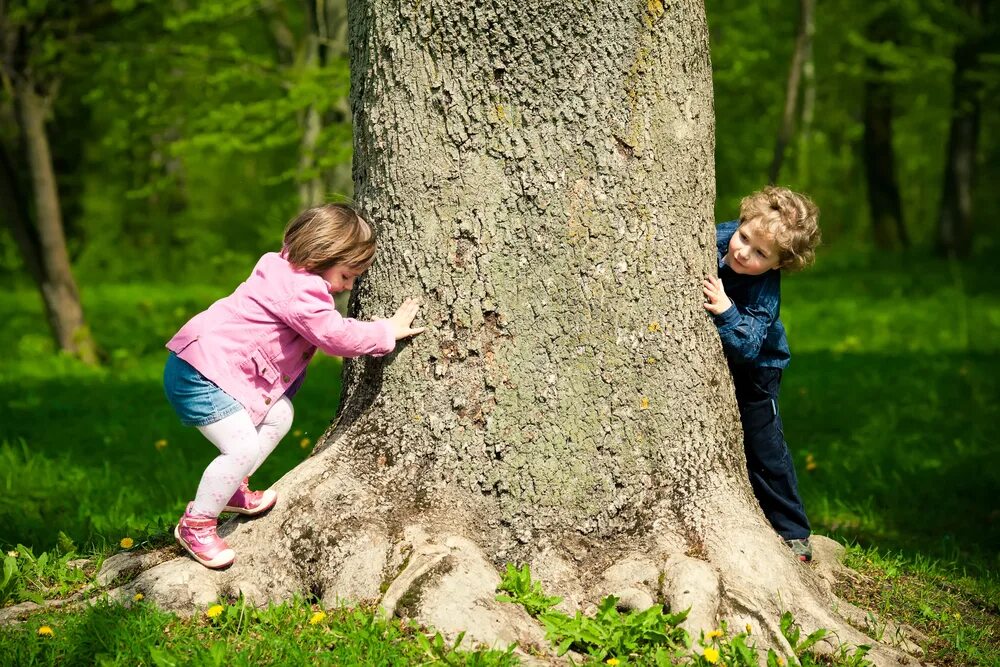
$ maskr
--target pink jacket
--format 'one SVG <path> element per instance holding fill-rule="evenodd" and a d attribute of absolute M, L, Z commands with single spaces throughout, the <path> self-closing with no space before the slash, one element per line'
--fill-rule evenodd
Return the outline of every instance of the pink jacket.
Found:
<path fill-rule="evenodd" d="M 230 295 L 219 300 L 187 322 L 165 346 L 243 405 L 255 423 L 259 424 L 273 402 L 279 399 L 305 370 L 317 347 L 331 355 L 347 357 L 366 355 L 382 356 L 394 350 L 395 339 L 387 319 L 367 322 L 342 317 L 336 310 L 329 284 L 320 276 L 294 267 L 279 253 L 268 253 L 261 257 L 250 276 Z"/>

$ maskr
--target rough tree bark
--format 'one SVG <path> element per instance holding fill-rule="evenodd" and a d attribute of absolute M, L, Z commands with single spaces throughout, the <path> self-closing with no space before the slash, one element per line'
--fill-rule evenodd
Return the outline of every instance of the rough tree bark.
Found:
<path fill-rule="evenodd" d="M 279 480 L 280 504 L 263 519 L 230 522 L 223 530 L 239 557 L 229 570 L 212 573 L 172 550 L 110 558 L 102 577 L 146 568 L 116 591 L 126 601 L 137 591 L 169 608 L 188 611 L 237 592 L 260 604 L 307 590 L 325 602 L 378 600 L 383 609 L 491 644 L 518 641 L 543 645 L 541 629 L 516 606 L 494 601 L 499 569 L 508 561 L 530 562 L 534 576 L 568 608 L 591 608 L 604 594 L 618 594 L 626 607 L 646 607 L 662 601 L 677 609 L 691 607 L 690 629 L 715 628 L 722 617 L 739 629 L 751 622 L 761 644 L 793 657 L 776 624 L 781 612 L 789 609 L 807 630 L 825 626 L 850 645 L 872 641 L 844 621 L 865 615 L 833 596 L 830 583 L 815 573 L 833 558 L 822 539 L 818 567 L 799 563 L 765 522 L 749 489 L 733 392 L 716 333 L 699 302 L 699 280 L 714 268 L 714 119 L 707 30 L 701 2 L 580 0 L 540 3 L 434 0 L 411 4 L 382 0 L 351 4 L 356 197 L 380 231 L 380 255 L 351 298 L 354 315 L 383 317 L 407 294 L 423 295 L 427 332 L 385 359 L 361 359 L 347 364 L 340 416 L 319 443 L 313 456 Z M 903 653 L 880 644 L 872 653 L 884 665 L 905 661 Z"/>

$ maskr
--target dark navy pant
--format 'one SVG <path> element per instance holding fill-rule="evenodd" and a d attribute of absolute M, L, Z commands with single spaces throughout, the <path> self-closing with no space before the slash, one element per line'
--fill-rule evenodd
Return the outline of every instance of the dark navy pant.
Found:
<path fill-rule="evenodd" d="M 784 440 L 782 422 L 778 409 L 778 399 L 782 370 L 777 368 L 756 368 L 751 365 L 730 364 L 744 433 L 744 444 L 750 481 L 755 495 L 765 515 L 777 533 L 785 539 L 798 539 L 808 537 L 811 531 L 798 490 L 796 474 L 787 445 Z"/>

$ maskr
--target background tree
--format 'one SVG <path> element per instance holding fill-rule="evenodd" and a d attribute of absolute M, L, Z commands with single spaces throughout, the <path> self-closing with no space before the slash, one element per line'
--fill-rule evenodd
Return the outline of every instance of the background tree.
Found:
<path fill-rule="evenodd" d="M 774 156 L 768 173 L 768 183 L 777 184 L 784 160 L 786 148 L 795 130 L 796 109 L 803 107 L 802 116 L 808 118 L 811 124 L 812 104 L 814 100 L 812 50 L 812 42 L 815 31 L 815 0 L 800 0 L 800 12 L 799 23 L 786 89 L 784 110 L 775 145 Z M 801 83 L 809 66 L 808 91 L 804 94 L 809 96 L 809 106 L 807 111 L 805 100 L 799 105 Z"/>
<path fill-rule="evenodd" d="M 905 223 L 896 172 L 896 159 L 893 141 L 894 85 L 889 76 L 890 69 L 884 61 L 889 60 L 896 47 L 896 32 L 899 28 L 900 14 L 893 6 L 878 4 L 867 28 L 867 38 L 872 46 L 866 65 L 868 71 L 864 85 L 863 112 L 864 131 L 863 138 L 863 150 L 868 200 L 876 247 L 886 250 L 897 245 L 905 248 L 909 246 L 909 238 Z"/>
<path fill-rule="evenodd" d="M 67 250 L 58 186 L 46 124 L 63 75 L 60 61 L 80 43 L 87 30 L 106 18 L 111 11 L 108 3 L 88 3 L 72 7 L 63 3 L 45 2 L 23 4 L 5 2 L 0 5 L 0 70 L 7 96 L 5 112 L 17 129 L 16 136 L 6 137 L 15 147 L 0 145 L 0 160 L 3 164 L 0 192 L 6 212 L 3 216 L 16 242 L 24 263 L 42 296 L 48 320 L 60 349 L 90 364 L 97 363 L 97 349 L 85 319 Z"/>
<path fill-rule="evenodd" d="M 849 644 L 871 641 L 833 614 L 830 588 L 796 560 L 765 522 L 749 489 L 731 384 L 716 334 L 701 307 L 697 283 L 715 267 L 713 220 L 713 126 L 711 72 L 703 7 L 697 0 L 675 3 L 564 2 L 513 6 L 462 2 L 354 3 L 350 6 L 356 194 L 365 211 L 380 229 L 382 251 L 351 301 L 354 316 L 381 317 L 407 294 L 423 294 L 428 332 L 387 359 L 364 359 L 348 364 L 340 414 L 313 456 L 278 482 L 282 503 L 265 518 L 228 527 L 238 562 L 226 572 L 210 572 L 186 558 L 158 564 L 121 589 L 179 609 L 237 592 L 258 603 L 308 590 L 324 601 L 375 598 L 388 610 L 488 642 L 541 637 L 522 612 L 494 601 L 498 566 L 508 561 L 530 562 L 537 576 L 574 608 L 615 592 L 627 606 L 649 607 L 661 596 L 676 610 L 693 607 L 688 622 L 695 629 L 715 628 L 718 618 L 767 629 L 761 641 L 792 657 L 775 621 L 787 607 L 806 628 L 827 627 Z M 900 656 L 879 646 L 873 654 L 887 664 Z"/>
<path fill-rule="evenodd" d="M 980 0 L 966 0 L 959 5 L 964 14 L 958 22 L 962 29 L 962 34 L 955 48 L 951 106 L 952 110 L 945 165 L 940 213 L 938 217 L 937 248 L 942 255 L 963 257 L 970 253 L 973 233 L 973 198 L 980 127 L 982 82 L 979 62 L 988 24 L 987 9 Z"/>

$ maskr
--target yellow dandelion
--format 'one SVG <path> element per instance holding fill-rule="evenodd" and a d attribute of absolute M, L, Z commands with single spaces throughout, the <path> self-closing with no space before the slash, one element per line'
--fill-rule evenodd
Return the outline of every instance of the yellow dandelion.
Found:
<path fill-rule="evenodd" d="M 953 615 L 955 619 L 961 619 L 961 614 L 956 612 L 954 615 Z"/>
<path fill-rule="evenodd" d="M 642 397 L 640 401 L 640 408 L 641 410 L 645 410 L 649 409 L 650 405 L 650 400 L 646 397 Z"/>
<path fill-rule="evenodd" d="M 818 466 L 814 459 L 814 457 L 812 454 L 808 454 L 806 458 L 806 470 L 810 472 L 814 471 Z"/>
<path fill-rule="evenodd" d="M 154 446 L 157 451 L 161 451 L 168 446 L 168 441 L 165 439 L 158 439 L 154 444 Z"/>
<path fill-rule="evenodd" d="M 611 657 L 606 660 L 606 664 L 608 665 L 615 666 L 619 664 L 620 662 L 617 658 Z"/>
<path fill-rule="evenodd" d="M 647 364 L 654 364 L 656 363 L 656 359 L 653 357 L 648 357 L 646 361 Z"/>
<path fill-rule="evenodd" d="M 712 640 L 719 637 L 723 635 L 722 631 L 718 629 L 709 632 L 704 636 L 708 640 Z"/>
<path fill-rule="evenodd" d="M 212 619 L 216 618 L 222 614 L 224 610 L 223 606 L 219 604 L 215 604 L 208 608 L 205 613 L 207 617 Z"/>
<path fill-rule="evenodd" d="M 752 633 L 752 627 L 750 623 L 746 624 L 746 631 L 747 635 L 753 634 Z"/>
<path fill-rule="evenodd" d="M 40 636 L 46 637 L 50 637 L 54 636 L 54 632 L 52 628 L 48 625 L 44 625 L 38 628 L 37 633 Z"/>
<path fill-rule="evenodd" d="M 785 664 L 785 660 L 782 657 L 778 657 L 777 660 L 777 665 L 780 667 L 781 667 Z"/>
<path fill-rule="evenodd" d="M 715 664 L 718 662 L 720 655 L 718 650 L 711 647 L 709 647 L 704 650 L 703 656 L 708 663 Z"/>
<path fill-rule="evenodd" d="M 648 331 L 651 333 L 656 332 L 660 330 L 660 326 L 659 322 L 655 321 L 648 324 Z"/>
<path fill-rule="evenodd" d="M 134 601 L 140 601 L 144 599 L 144 595 L 140 592 L 141 593 L 136 593 L 133 598 Z"/>
<path fill-rule="evenodd" d="M 311 439 L 309 438 L 302 438 L 300 441 L 300 447 L 304 449 L 309 447 L 312 443 Z"/>
<path fill-rule="evenodd" d="M 299 437 L 303 435 L 303 431 L 301 429 L 297 429 L 293 431 L 293 436 L 295 437 Z"/>
<path fill-rule="evenodd" d="M 313 613 L 309 620 L 310 625 L 316 625 L 324 621 L 327 615 L 322 611 L 318 611 Z"/>
<path fill-rule="evenodd" d="M 134 546 L 134 542 L 132 538 L 128 537 L 125 537 L 120 540 L 120 547 L 124 549 L 129 549 Z"/>

